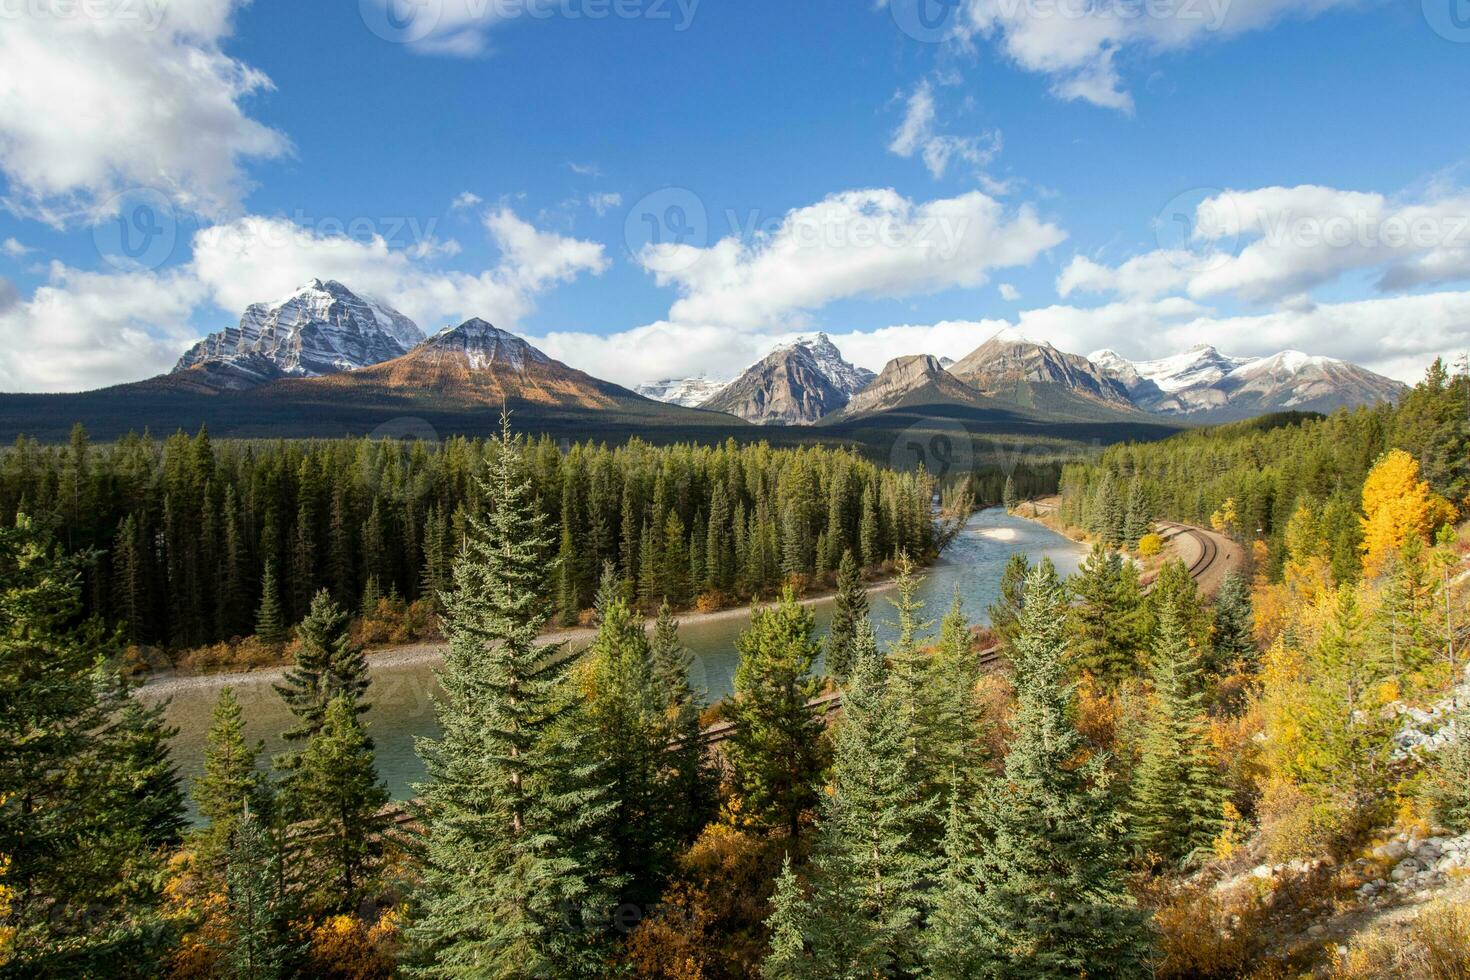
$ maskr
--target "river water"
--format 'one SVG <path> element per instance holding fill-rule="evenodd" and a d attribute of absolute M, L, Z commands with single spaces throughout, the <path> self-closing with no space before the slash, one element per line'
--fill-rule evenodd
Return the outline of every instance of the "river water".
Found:
<path fill-rule="evenodd" d="M 988 606 L 996 600 L 1003 568 L 1012 554 L 1025 553 L 1034 561 L 1049 557 L 1064 577 L 1075 572 L 1085 553 L 1080 546 L 1042 526 L 993 509 L 977 512 L 935 565 L 928 570 L 919 594 L 926 603 L 925 616 L 936 621 L 944 615 L 958 587 L 966 614 L 973 622 L 984 623 Z M 375 665 L 368 697 L 372 706 L 366 717 L 376 748 L 378 768 L 396 799 L 408 798 L 424 770 L 415 752 L 414 738 L 434 735 L 438 729 L 432 706 L 435 662 Z M 694 655 L 690 680 L 713 701 L 730 693 L 738 657 L 734 641 L 749 622 L 746 616 L 687 624 L 681 631 L 681 638 Z M 168 722 L 179 730 L 173 742 L 174 757 L 182 776 L 188 781 L 200 774 L 205 737 L 220 684 L 202 683 L 175 691 L 167 711 Z M 273 688 L 273 678 L 245 674 L 227 679 L 242 705 L 249 738 L 265 740 L 264 761 L 285 746 L 278 734 L 291 725 L 291 718 Z M 880 642 L 892 637 L 890 591 L 881 591 L 870 597 L 873 617 Z M 831 616 L 831 599 L 822 599 L 814 607 L 819 628 L 825 635 Z"/>

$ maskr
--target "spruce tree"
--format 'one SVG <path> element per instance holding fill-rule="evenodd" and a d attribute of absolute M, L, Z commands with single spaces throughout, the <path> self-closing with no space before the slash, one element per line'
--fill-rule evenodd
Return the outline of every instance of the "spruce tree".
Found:
<path fill-rule="evenodd" d="M 825 761 L 823 723 L 806 705 L 820 692 L 820 682 L 811 671 L 820 648 L 811 611 L 800 604 L 788 588 L 775 606 L 753 610 L 750 626 L 737 639 L 740 658 L 728 714 L 734 725 L 727 752 L 732 771 L 732 785 L 746 815 L 768 828 L 783 829 L 794 839 L 800 835 L 802 817 L 817 803 L 817 781 Z"/>
<path fill-rule="evenodd" d="M 938 872 L 935 881 L 931 909 L 923 936 L 925 960 L 929 976 L 936 980 L 962 980 L 998 974 L 999 958 L 988 945 L 974 941 L 980 932 L 983 901 L 979 879 L 979 854 L 984 845 L 979 826 L 972 811 L 971 800 L 980 799 L 981 795 L 953 792 L 949 798 Z"/>
<path fill-rule="evenodd" d="M 610 570 L 604 574 L 597 598 L 598 632 L 579 664 L 579 685 L 588 697 L 583 716 L 588 727 L 588 750 L 605 763 L 603 772 L 612 806 L 604 825 L 613 873 L 623 881 L 619 903 L 647 909 L 657 900 L 662 880 L 671 868 L 678 841 L 670 824 L 678 809 L 676 773 L 668 764 L 670 746 L 674 739 L 669 691 L 659 674 L 643 623 L 619 594 Z"/>
<path fill-rule="evenodd" d="M 408 936 L 414 948 L 410 973 L 422 976 L 594 976 L 603 968 L 605 927 L 617 882 L 609 880 L 597 842 L 586 831 L 604 826 L 612 807 L 595 761 L 589 759 L 573 721 L 574 695 L 558 662 L 559 647 L 538 645 L 537 637 L 549 617 L 547 556 L 552 545 L 545 515 L 537 508 L 519 444 L 505 418 L 480 493 L 494 507 L 482 517 L 468 517 L 465 542 L 453 569 L 454 589 L 445 599 L 444 628 L 450 642 L 438 677 L 444 692 L 436 701 L 441 736 L 418 743 L 429 777 L 418 787 L 426 826 L 422 884 L 415 896 Z"/>
<path fill-rule="evenodd" d="M 1002 501 L 1003 508 L 1008 512 L 1014 511 L 1018 504 L 1018 500 L 1014 478 L 1012 474 L 1007 474 L 1003 488 Z"/>
<path fill-rule="evenodd" d="M 660 606 L 651 641 L 651 653 L 655 671 L 663 691 L 671 726 L 672 746 L 669 750 L 669 762 L 674 774 L 673 790 L 667 801 L 674 811 L 666 817 L 666 823 L 676 840 L 685 843 L 692 841 L 705 826 L 715 807 L 719 776 L 711 766 L 701 728 L 702 699 L 691 686 L 692 653 L 679 641 L 679 625 L 668 604 Z"/>
<path fill-rule="evenodd" d="M 273 645 L 283 644 L 287 638 L 287 627 L 282 609 L 274 562 L 267 560 L 261 582 L 261 599 L 257 610 L 255 624 L 256 635 L 262 642 Z"/>
<path fill-rule="evenodd" d="M 122 653 L 116 635 L 83 616 L 82 582 L 92 554 L 63 555 L 49 533 L 23 514 L 0 530 L 0 851 L 7 863 L 3 881 L 10 897 L 8 971 L 23 976 L 99 975 L 126 969 L 142 976 L 160 970 L 159 888 L 163 880 L 162 849 L 176 838 L 180 823 L 176 780 L 169 764 L 160 710 L 133 704 L 131 691 L 112 666 Z"/>
<path fill-rule="evenodd" d="M 1146 976 L 1147 946 L 1142 919 L 1127 893 L 1117 841 L 1119 822 L 1110 804 L 1104 760 L 1095 756 L 1079 764 L 1085 742 L 1075 726 L 1076 692 L 1065 671 L 1064 598 L 1054 574 L 1039 566 L 1028 575 L 1018 634 L 1011 647 L 1017 703 L 1013 736 L 1000 783 L 983 803 L 982 822 L 987 844 L 977 860 L 978 901 L 976 942 L 998 975 L 1035 977 Z"/>
<path fill-rule="evenodd" d="M 1030 570 L 1029 558 L 1023 553 L 1017 552 L 1010 556 L 1002 572 L 997 600 L 989 606 L 988 613 L 992 630 L 1001 638 L 1002 642 L 1009 643 L 1015 636 L 1023 603 L 1025 583 Z"/>
<path fill-rule="evenodd" d="M 1138 762 L 1134 770 L 1128 827 L 1135 850 L 1145 860 L 1175 864 L 1196 859 L 1207 852 L 1223 826 L 1223 805 L 1228 795 L 1222 778 L 1210 757 L 1200 652 L 1192 646 L 1177 608 L 1171 603 L 1163 608 L 1150 660 L 1152 694 Z"/>
<path fill-rule="evenodd" d="M 350 912 L 370 893 L 370 889 L 385 854 L 384 834 L 388 825 L 383 809 L 391 797 L 376 770 L 372 745 L 358 716 L 358 702 L 341 692 L 329 702 L 319 727 L 311 734 L 305 750 L 296 761 L 287 793 L 289 819 L 302 825 L 299 838 L 305 877 L 313 908 L 333 912 Z"/>
<path fill-rule="evenodd" d="M 230 842 L 228 857 L 226 917 L 230 934 L 224 957 L 230 976 L 252 980 L 273 980 L 285 976 L 290 951 L 283 933 L 284 904 L 280 889 L 279 852 L 258 815 L 246 804 L 232 822 L 237 829 Z"/>
<path fill-rule="evenodd" d="M 299 645 L 294 665 L 284 673 L 283 682 L 274 686 L 298 722 L 283 735 L 291 741 L 306 739 L 320 729 L 329 703 L 341 694 L 348 698 L 357 714 L 365 712 L 369 706 L 362 701 L 371 681 L 363 648 L 351 638 L 349 617 L 325 589 L 313 596 L 309 612 L 296 631 Z"/>
<path fill-rule="evenodd" d="M 195 832 L 195 846 L 200 860 L 207 865 L 221 865 L 234 837 L 239 820 L 249 805 L 261 809 L 264 789 L 263 774 L 257 769 L 257 760 L 264 742 L 248 743 L 245 737 L 243 715 L 232 688 L 225 686 L 221 690 L 213 710 L 211 726 L 206 737 L 203 774 L 192 785 L 191 792 L 200 816 L 206 821 L 205 826 Z"/>
<path fill-rule="evenodd" d="M 813 911 L 802 890 L 801 883 L 792 869 L 789 852 L 785 857 L 771 902 L 772 911 L 765 923 L 771 936 L 770 950 L 761 968 L 761 976 L 766 980 L 824 980 L 829 974 L 821 973 L 806 951 L 803 928 L 811 920 Z"/>
<path fill-rule="evenodd" d="M 980 677 L 979 664 L 973 648 L 969 622 L 964 615 L 960 593 L 957 585 L 950 609 L 942 621 L 937 646 L 928 664 L 921 690 L 915 745 L 926 795 L 938 805 L 975 788 L 978 767 L 988 761 L 982 753 L 983 717 L 976 690 Z M 936 814 L 936 825 L 928 828 L 931 833 L 938 831 Z"/>
<path fill-rule="evenodd" d="M 1110 688 L 1137 672 L 1142 597 L 1135 570 L 1117 553 L 1108 552 L 1100 545 L 1095 545 L 1076 577 L 1069 584 L 1072 603 L 1068 611 L 1071 663 L 1077 671 L 1089 673 Z"/>
<path fill-rule="evenodd" d="M 833 616 L 826 650 L 825 665 L 827 674 L 841 682 L 850 677 L 854 640 L 858 623 L 866 619 L 869 613 L 867 592 L 863 585 L 857 561 L 850 549 L 844 551 L 838 573 L 838 586 L 834 601 Z"/>
<path fill-rule="evenodd" d="M 1454 726 L 1446 729 L 1450 736 L 1449 740 L 1431 760 L 1427 768 L 1427 795 L 1433 807 L 1435 821 L 1460 834 L 1470 832 L 1470 710 L 1462 709 L 1452 716 L 1448 724 Z"/>
<path fill-rule="evenodd" d="M 819 912 L 805 924 L 814 964 L 823 976 L 909 975 L 918 970 L 922 959 L 920 926 L 926 910 L 927 885 L 938 865 L 923 835 L 933 812 L 913 750 L 915 731 L 868 623 L 862 620 L 857 627 L 853 679 L 844 691 L 844 711 L 835 733 L 831 782 L 823 799 L 812 859 L 812 904 Z"/>
<path fill-rule="evenodd" d="M 1245 577 L 1232 569 L 1226 575 L 1217 594 L 1214 607 L 1213 656 L 1212 668 L 1218 671 L 1233 669 L 1254 673 L 1259 665 L 1259 651 L 1254 638 L 1252 598 L 1249 583 Z"/>

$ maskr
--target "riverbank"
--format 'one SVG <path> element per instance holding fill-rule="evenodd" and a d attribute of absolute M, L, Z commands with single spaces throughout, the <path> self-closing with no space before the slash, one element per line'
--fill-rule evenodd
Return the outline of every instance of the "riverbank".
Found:
<path fill-rule="evenodd" d="M 159 672 L 150 675 L 138 689 L 139 693 L 151 699 L 162 699 L 182 692 L 216 689 L 243 681 L 264 683 L 282 680 L 291 663 L 240 670 L 178 675 Z M 365 655 L 370 667 L 374 671 L 417 666 L 435 666 L 442 661 L 447 642 L 442 639 L 370 648 Z M 687 611 L 676 615 L 681 627 L 748 619 L 757 604 L 750 603 L 707 612 Z M 540 638 L 543 643 L 585 644 L 597 635 L 594 627 L 558 627 L 544 631 Z M 891 591 L 896 586 L 896 576 L 888 574 L 864 583 L 870 595 Z M 801 596 L 799 600 L 805 607 L 830 601 L 835 597 L 836 588 L 828 588 Z M 652 629 L 655 618 L 647 618 L 644 627 Z"/>

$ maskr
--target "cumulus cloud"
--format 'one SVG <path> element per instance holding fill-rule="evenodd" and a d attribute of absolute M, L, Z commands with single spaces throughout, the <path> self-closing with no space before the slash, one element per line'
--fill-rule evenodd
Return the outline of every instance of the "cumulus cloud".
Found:
<path fill-rule="evenodd" d="M 204 297 L 204 287 L 185 272 L 100 274 L 80 271 L 55 263 L 51 267 L 47 283 L 36 289 L 30 300 L 13 299 L 7 304 L 0 288 L 0 335 L 6 339 L 6 355 L 0 359 L 0 387 L 7 391 L 51 392 L 93 388 L 168 370 L 195 333 L 187 319 Z"/>
<path fill-rule="evenodd" d="M 26 246 L 15 238 L 11 237 L 5 239 L 0 245 L 0 251 L 9 257 L 18 258 L 24 256 L 35 250 Z"/>
<path fill-rule="evenodd" d="M 1470 193 L 1447 190 L 1417 201 L 1395 200 L 1379 193 L 1365 193 L 1312 185 L 1220 192 L 1198 203 L 1187 248 L 1160 249 L 1134 257 L 1113 268 L 1080 256 L 1072 260 L 1057 281 L 1058 292 L 1064 297 L 1074 292 L 1113 292 L 1126 296 L 1150 296 L 1181 290 L 1196 298 L 1231 296 L 1253 302 L 1289 302 L 1299 307 L 1308 292 L 1362 269 L 1378 272 L 1378 288 L 1389 291 L 1470 279 Z"/>
<path fill-rule="evenodd" d="M 887 188 L 836 193 L 816 204 L 789 212 L 775 229 L 746 242 L 732 236 L 705 248 L 667 244 L 645 247 L 638 257 L 662 285 L 676 285 L 681 295 L 670 311 L 669 321 L 746 328 L 777 327 L 785 319 L 843 298 L 907 296 L 984 283 L 992 270 L 1026 265 L 1067 237 L 1060 228 L 1041 219 L 1029 205 L 1010 211 L 980 191 L 918 204 Z"/>
<path fill-rule="evenodd" d="M 451 210 L 457 210 L 473 208 L 483 203 L 483 199 L 478 195 L 469 191 L 463 191 L 455 197 L 451 204 Z"/>
<path fill-rule="evenodd" d="M 978 38 L 992 39 L 1020 68 L 1051 77 L 1053 91 L 1059 98 L 1084 101 L 1107 108 L 1131 113 L 1134 104 L 1116 65 L 1120 54 L 1138 51 L 1144 54 L 1183 50 L 1208 41 L 1261 29 L 1288 17 L 1309 18 L 1334 9 L 1352 7 L 1360 0 L 1158 0 L 1144 4 L 1130 0 L 1047 0 L 963 0 L 951 33 L 957 42 L 968 45 Z"/>
<path fill-rule="evenodd" d="M 891 137 L 888 148 L 892 153 L 906 159 L 919 155 L 935 180 L 943 177 L 952 161 L 962 161 L 977 169 L 987 166 L 1000 151 L 1002 141 L 998 132 L 991 132 L 979 137 L 961 137 L 940 133 L 937 128 L 937 114 L 933 85 L 927 78 L 918 84 L 906 100 L 904 118 Z"/>
<path fill-rule="evenodd" d="M 283 219 L 253 216 L 202 230 L 194 237 L 192 269 L 217 305 L 228 311 L 242 310 L 249 303 L 284 296 L 312 277 L 339 280 L 354 289 L 382 298 L 425 326 L 446 319 L 456 322 L 476 315 L 511 329 L 535 308 L 535 297 L 553 285 L 569 282 L 584 273 L 601 274 L 609 264 L 602 245 L 538 230 L 504 207 L 485 214 L 484 227 L 502 255 L 498 266 L 477 274 L 435 270 L 415 260 L 414 249 L 396 249 L 379 234 L 365 240 L 319 233 Z"/>
<path fill-rule="evenodd" d="M 590 195 L 588 199 L 588 204 L 600 218 L 609 212 L 622 206 L 623 200 L 621 194 L 614 192 L 598 193 Z"/>
<path fill-rule="evenodd" d="M 1002 299 L 1011 302 L 1021 299 L 1021 294 L 1018 289 L 1009 283 L 1002 283 L 997 287 Z"/>
<path fill-rule="evenodd" d="M 0 167 L 10 184 L 9 208 L 59 225 L 76 218 L 92 220 L 107 213 L 110 200 L 120 192 L 145 186 L 164 194 L 182 210 L 213 216 L 236 210 L 246 187 L 241 167 L 246 160 L 281 156 L 290 148 L 284 135 L 248 116 L 242 104 L 250 96 L 272 88 L 266 75 L 221 51 L 240 0 L 193 0 L 187 3 L 118 5 L 105 16 L 96 16 L 79 4 L 24 4 L 0 33 Z"/>

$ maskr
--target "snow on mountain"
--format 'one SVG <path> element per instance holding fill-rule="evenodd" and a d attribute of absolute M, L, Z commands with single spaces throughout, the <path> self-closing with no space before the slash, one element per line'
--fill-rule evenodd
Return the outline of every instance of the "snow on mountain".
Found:
<path fill-rule="evenodd" d="M 849 363 L 824 332 L 779 347 L 727 385 L 722 387 L 699 407 L 725 412 L 755 423 L 811 424 L 844 407 L 856 393 L 873 381 L 875 373 Z"/>
<path fill-rule="evenodd" d="M 195 373 L 217 376 L 231 386 L 244 386 L 282 376 L 309 377 L 331 374 L 379 363 L 400 356 L 423 340 L 423 333 L 412 320 L 383 303 L 357 295 L 339 282 L 314 279 L 287 297 L 273 303 L 254 304 L 245 311 L 238 325 L 208 336 L 183 355 L 175 368 L 175 373 L 203 368 Z"/>
<path fill-rule="evenodd" d="M 684 407 L 697 407 L 717 395 L 728 382 L 716 381 L 701 376 L 696 378 L 664 379 L 638 385 L 634 390 L 640 395 L 657 401 Z"/>
<path fill-rule="evenodd" d="M 1125 386 L 1138 406 L 1162 414 L 1194 414 L 1208 412 L 1223 416 L 1238 417 L 1290 409 L 1331 410 L 1341 406 L 1353 406 L 1397 399 L 1405 386 L 1344 361 L 1289 350 L 1264 358 L 1231 357 L 1208 345 L 1200 345 L 1178 355 L 1134 363 L 1109 350 L 1096 351 L 1089 359 Z"/>

